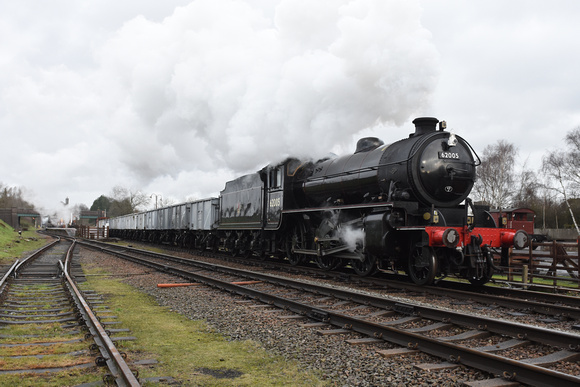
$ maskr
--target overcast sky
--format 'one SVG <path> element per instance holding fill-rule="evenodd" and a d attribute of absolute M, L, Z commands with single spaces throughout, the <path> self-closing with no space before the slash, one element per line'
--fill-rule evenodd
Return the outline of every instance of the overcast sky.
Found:
<path fill-rule="evenodd" d="M 169 198 L 174 202 L 217 195 L 228 179 L 290 156 L 312 157 L 353 152 L 357 138 L 373 134 L 388 143 L 407 136 L 413 130 L 411 122 L 417 116 L 432 116 L 448 121 L 448 127 L 469 141 L 478 153 L 501 138 L 519 147 L 520 162 L 536 168 L 547 151 L 562 146 L 566 132 L 580 125 L 580 49 L 580 1 L 351 0 L 124 0 L 54 0 L 49 2 L 0 0 L 0 134 L 1 148 L 0 183 L 25 188 L 25 197 L 45 213 L 66 210 L 61 201 L 90 206 L 101 194 L 109 195 L 115 185 Z"/>

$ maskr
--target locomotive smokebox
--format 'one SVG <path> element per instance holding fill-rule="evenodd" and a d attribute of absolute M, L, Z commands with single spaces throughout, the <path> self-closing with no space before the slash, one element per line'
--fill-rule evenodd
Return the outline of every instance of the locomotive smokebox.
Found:
<path fill-rule="evenodd" d="M 426 134 L 432 132 L 436 132 L 436 126 L 439 121 L 437 118 L 429 117 L 420 117 L 412 121 L 415 126 L 415 133 L 411 136 L 417 136 Z"/>

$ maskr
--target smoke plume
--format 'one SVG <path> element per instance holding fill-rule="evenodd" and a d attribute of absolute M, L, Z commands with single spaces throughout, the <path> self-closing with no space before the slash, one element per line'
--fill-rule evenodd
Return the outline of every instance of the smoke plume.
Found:
<path fill-rule="evenodd" d="M 318 158 L 333 153 L 353 152 L 356 133 L 372 127 L 399 125 L 425 109 L 438 77 L 438 55 L 429 32 L 421 25 L 419 0 L 206 0 L 126 1 L 121 5 L 111 0 L 87 1 L 61 0 L 48 4 L 25 0 L 6 2 L 0 17 L 0 31 L 5 38 L 0 55 L 0 126 L 5 146 L 3 157 L 10 162 L 0 167 L 3 183 L 32 188 L 34 203 L 59 212 L 63 196 L 87 206 L 117 185 L 182 200 L 193 196 L 201 198 L 217 194 L 227 180 L 289 157 Z"/>
<path fill-rule="evenodd" d="M 350 140 L 352 135 L 365 128 L 384 123 L 401 124 L 426 103 L 437 79 L 437 52 L 430 40 L 430 33 L 421 26 L 419 3 L 382 0 L 325 1 L 285 0 L 280 2 L 271 15 L 249 2 L 232 0 L 195 0 L 158 23 L 141 17 L 131 20 L 99 51 L 100 77 L 116 84 L 108 93 L 113 111 L 109 131 L 123 155 L 123 162 L 147 180 L 194 169 L 208 171 L 220 166 L 237 172 L 255 169 L 288 156 L 317 157 L 326 154 L 335 146 Z"/>

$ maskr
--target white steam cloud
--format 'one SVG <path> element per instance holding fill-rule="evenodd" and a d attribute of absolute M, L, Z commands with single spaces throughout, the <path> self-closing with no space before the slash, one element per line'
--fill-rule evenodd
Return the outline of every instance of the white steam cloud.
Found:
<path fill-rule="evenodd" d="M 364 243 L 366 235 L 364 229 L 355 228 L 347 225 L 340 228 L 338 234 L 341 241 L 348 247 L 351 252 L 363 250 Z"/>
<path fill-rule="evenodd" d="M 237 172 L 253 169 L 288 156 L 315 157 L 326 154 L 336 145 L 350 141 L 352 135 L 361 130 L 382 123 L 401 124 L 426 104 L 437 80 L 438 55 L 428 32 L 420 24 L 420 8 L 417 1 L 406 2 L 383 0 L 324 1 L 282 0 L 271 17 L 250 2 L 231 0 L 195 0 L 158 23 L 139 17 L 129 22 L 99 51 L 98 60 L 102 67 L 96 79 L 116 80 L 114 90 L 107 89 L 109 107 L 113 109 L 108 131 L 117 143 L 123 162 L 147 180 L 195 169 L 205 172 L 222 166 Z"/>
<path fill-rule="evenodd" d="M 381 0 L 184 0 L 115 2 L 111 0 L 87 1 L 62 0 L 45 6 L 31 0 L 7 2 L 0 16 L 0 34 L 7 36 L 0 51 L 0 128 L 5 146 L 3 157 L 10 162 L 0 167 L 1 183 L 32 188 L 31 202 L 60 211 L 63 198 L 90 206 L 94 200 L 117 185 L 182 200 L 192 196 L 200 198 L 216 194 L 227 180 L 290 156 L 314 158 L 351 149 L 355 134 L 370 127 L 397 125 L 425 110 L 438 78 L 438 54 L 429 33 L 422 25 L 419 1 Z"/>

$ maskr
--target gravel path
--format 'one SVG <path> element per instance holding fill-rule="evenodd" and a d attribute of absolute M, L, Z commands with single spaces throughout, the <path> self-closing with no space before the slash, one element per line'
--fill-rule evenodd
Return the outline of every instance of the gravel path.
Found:
<path fill-rule="evenodd" d="M 299 325 L 307 320 L 285 320 L 277 317 L 285 312 L 269 312 L 260 308 L 252 309 L 235 302 L 242 299 L 207 287 L 182 287 L 162 289 L 157 288 L 157 283 L 175 282 L 175 278 L 161 273 L 149 273 L 150 270 L 126 261 L 110 257 L 91 250 L 81 249 L 81 263 L 98 260 L 99 266 L 109 268 L 111 272 L 128 274 L 123 281 L 155 297 L 160 304 L 195 320 L 204 320 L 217 331 L 232 340 L 253 340 L 260 343 L 269 351 L 300 362 L 307 369 L 320 370 L 325 378 L 334 386 L 431 386 L 435 385 L 454 386 L 461 385 L 465 382 L 489 378 L 489 375 L 462 366 L 455 369 L 429 372 L 416 369 L 414 364 L 427 363 L 438 363 L 442 360 L 423 354 L 408 355 L 391 358 L 383 358 L 375 351 L 394 347 L 388 343 L 377 345 L 349 345 L 345 340 L 352 337 L 362 337 L 355 333 L 347 335 L 329 336 L 321 336 L 316 333 L 317 328 L 304 328 Z"/>

